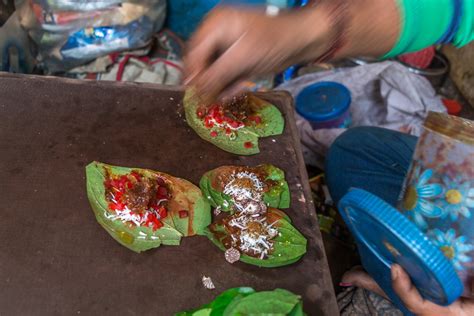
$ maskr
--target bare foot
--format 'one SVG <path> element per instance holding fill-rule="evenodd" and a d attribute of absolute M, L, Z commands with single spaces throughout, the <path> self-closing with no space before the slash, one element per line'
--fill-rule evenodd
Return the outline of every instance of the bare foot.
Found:
<path fill-rule="evenodd" d="M 354 286 L 366 289 L 388 299 L 387 296 L 370 275 L 364 270 L 362 266 L 356 266 L 349 271 L 344 274 L 342 278 L 341 285 L 350 286 Z"/>

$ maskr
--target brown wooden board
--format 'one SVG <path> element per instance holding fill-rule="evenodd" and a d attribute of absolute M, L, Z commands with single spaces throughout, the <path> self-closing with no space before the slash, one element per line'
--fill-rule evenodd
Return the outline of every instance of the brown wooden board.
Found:
<path fill-rule="evenodd" d="M 287 119 L 284 135 L 261 140 L 261 154 L 249 157 L 239 157 L 223 151 L 200 139 L 185 123 L 182 105 L 183 93 L 180 89 L 151 85 L 94 82 L 1 74 L 0 82 L 0 315 L 168 315 L 209 302 L 220 292 L 231 287 L 250 286 L 258 290 L 285 288 L 303 296 L 306 311 L 311 315 L 338 315 L 332 283 L 314 208 L 312 204 L 289 95 L 283 91 L 262 95 L 281 109 Z M 296 226 L 309 240 L 309 251 L 300 262 L 287 267 L 267 269 L 239 263 L 232 265 L 226 262 L 222 252 L 204 237 L 185 238 L 180 247 L 164 246 L 139 255 L 119 245 L 97 223 L 86 196 L 85 165 L 94 160 L 122 166 L 149 168 L 187 179 L 197 184 L 202 174 L 209 170 L 225 164 L 250 165 L 271 163 L 285 170 L 292 194 L 292 208 L 287 211 Z M 217 287 L 212 291 L 204 288 L 201 281 L 203 275 L 211 277 Z"/>

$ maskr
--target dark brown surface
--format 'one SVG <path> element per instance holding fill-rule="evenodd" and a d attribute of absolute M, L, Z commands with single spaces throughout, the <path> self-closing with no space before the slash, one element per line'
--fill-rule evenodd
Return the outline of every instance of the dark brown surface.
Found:
<path fill-rule="evenodd" d="M 252 286 L 258 290 L 284 288 L 304 296 L 305 310 L 311 315 L 334 315 L 338 314 L 329 271 L 313 206 L 303 202 L 303 195 L 308 202 L 310 197 L 289 95 L 282 92 L 268 94 L 264 97 L 276 104 L 287 117 L 287 125 L 284 135 L 261 140 L 261 154 L 250 157 L 240 157 L 227 153 L 200 139 L 185 123 L 181 103 L 183 94 L 180 90 L 148 85 L 100 83 L 1 74 L 0 79 L 0 192 L 1 196 L 0 219 L 0 315 L 169 315 L 180 310 L 192 308 L 208 302 L 221 291 L 234 286 Z M 180 247 L 164 246 L 139 255 L 119 245 L 97 224 L 86 197 L 84 166 L 94 160 L 124 166 L 149 168 L 165 172 L 197 183 L 203 173 L 224 164 L 245 164 L 272 163 L 286 171 L 292 194 L 292 208 L 287 211 L 297 227 L 309 240 L 308 254 L 299 262 L 287 267 L 272 269 L 259 268 L 241 263 L 231 265 L 226 262 L 222 253 L 204 237 L 185 238 Z M 205 290 L 201 282 L 202 275 L 210 276 L 217 287 L 214 291 Z"/>

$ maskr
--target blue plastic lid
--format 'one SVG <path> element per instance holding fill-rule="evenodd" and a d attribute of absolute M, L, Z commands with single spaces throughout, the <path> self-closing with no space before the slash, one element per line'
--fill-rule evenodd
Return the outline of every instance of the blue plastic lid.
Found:
<path fill-rule="evenodd" d="M 395 208 L 377 197 L 363 190 L 353 189 L 340 200 L 339 207 L 340 213 L 352 232 L 357 242 L 363 266 L 392 300 L 405 314 L 410 315 L 393 290 L 391 284 L 391 273 L 390 268 L 392 263 L 396 263 L 403 267 L 423 297 L 439 305 L 448 305 L 455 301 L 463 292 L 463 286 L 453 266 L 437 247 L 432 244 L 421 230 L 404 216 Z"/>
<path fill-rule="evenodd" d="M 328 121 L 334 119 L 336 119 L 349 109 L 351 102 L 351 95 L 349 90 L 344 85 L 334 82 L 318 82 L 303 89 L 296 97 L 296 110 L 298 114 L 311 121 Z"/>

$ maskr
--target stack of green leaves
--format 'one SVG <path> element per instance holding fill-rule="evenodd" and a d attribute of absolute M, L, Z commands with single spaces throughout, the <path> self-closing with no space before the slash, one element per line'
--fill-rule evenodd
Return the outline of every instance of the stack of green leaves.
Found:
<path fill-rule="evenodd" d="M 267 291 L 257 292 L 253 289 L 248 287 L 231 288 L 218 296 L 214 301 L 195 310 L 177 313 L 175 316 L 236 316 L 241 315 L 252 316 L 261 315 L 284 316 L 302 316 L 306 315 L 303 310 L 303 304 L 300 296 L 294 294 L 286 290 L 280 289 L 276 289 L 272 291 Z"/>

